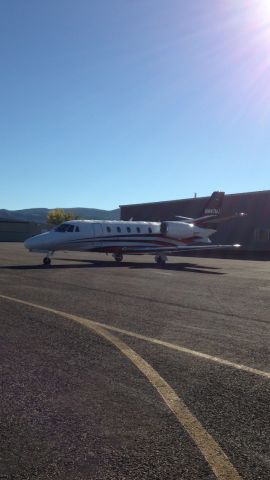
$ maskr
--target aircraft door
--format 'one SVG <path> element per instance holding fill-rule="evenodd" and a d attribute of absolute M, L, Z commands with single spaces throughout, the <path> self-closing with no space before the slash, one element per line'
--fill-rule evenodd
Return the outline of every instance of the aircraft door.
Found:
<path fill-rule="evenodd" d="M 94 233 L 94 237 L 101 237 L 103 236 L 103 232 L 102 225 L 97 223 L 94 223 L 93 226 Z M 99 240 L 102 241 L 102 239 Z"/>

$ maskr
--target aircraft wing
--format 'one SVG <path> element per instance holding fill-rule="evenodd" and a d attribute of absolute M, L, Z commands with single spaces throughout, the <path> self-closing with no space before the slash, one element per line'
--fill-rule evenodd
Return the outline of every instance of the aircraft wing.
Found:
<path fill-rule="evenodd" d="M 231 250 L 242 247 L 238 243 L 233 245 L 198 245 L 186 246 L 186 245 L 169 248 L 167 247 L 159 247 L 155 248 L 151 247 L 137 247 L 133 249 L 122 249 L 122 251 L 127 253 L 156 254 L 160 253 L 169 254 L 193 251 L 197 252 L 210 250 L 214 251 Z"/>

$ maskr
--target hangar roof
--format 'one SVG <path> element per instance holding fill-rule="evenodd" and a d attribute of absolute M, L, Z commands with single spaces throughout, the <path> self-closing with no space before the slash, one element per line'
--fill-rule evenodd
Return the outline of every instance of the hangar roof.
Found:
<path fill-rule="evenodd" d="M 6 218 L 0 218 L 0 222 L 11 223 L 20 223 L 27 224 L 31 223 L 31 222 L 23 220 L 10 219 Z"/>
<path fill-rule="evenodd" d="M 176 202 L 196 200 L 203 199 L 208 199 L 210 195 L 202 197 L 194 197 L 178 199 L 161 201 L 153 202 L 145 202 L 134 204 L 125 204 L 119 205 L 120 208 L 125 207 L 137 206 L 148 205 L 152 205 Z M 252 195 L 256 195 L 265 194 L 267 193 L 270 194 L 270 190 L 262 190 L 262 191 L 242 192 L 241 193 L 225 194 L 227 198 L 228 197 Z"/>

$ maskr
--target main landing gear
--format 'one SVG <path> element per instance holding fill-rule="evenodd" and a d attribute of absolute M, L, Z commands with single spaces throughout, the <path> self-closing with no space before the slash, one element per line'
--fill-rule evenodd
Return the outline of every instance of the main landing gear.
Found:
<path fill-rule="evenodd" d="M 123 258 L 123 255 L 120 253 L 114 253 L 113 256 L 114 260 L 118 263 L 122 262 Z"/>
<path fill-rule="evenodd" d="M 43 263 L 45 266 L 49 266 L 51 263 L 51 258 L 50 258 L 53 254 L 55 252 L 48 252 L 48 255 L 47 253 L 46 257 L 43 258 Z"/>
<path fill-rule="evenodd" d="M 160 266 L 164 266 L 165 265 L 167 260 L 168 260 L 166 255 L 162 254 L 158 254 L 160 255 L 156 255 L 155 258 L 156 263 Z"/>

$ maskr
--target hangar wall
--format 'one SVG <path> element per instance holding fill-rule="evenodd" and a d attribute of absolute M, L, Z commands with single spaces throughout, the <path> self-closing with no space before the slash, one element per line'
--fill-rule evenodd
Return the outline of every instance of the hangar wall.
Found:
<path fill-rule="evenodd" d="M 20 221 L 16 221 L 3 219 L 2 221 L 0 218 L 0 242 L 21 242 L 30 237 L 31 236 L 41 233 L 43 230 L 43 225 L 39 225 L 32 222 Z"/>
<path fill-rule="evenodd" d="M 211 238 L 213 243 L 228 244 L 238 243 L 242 244 L 243 249 L 250 251 L 270 251 L 270 190 L 265 191 L 231 194 L 225 195 L 222 211 L 222 215 L 230 215 L 236 213 L 245 212 L 247 216 L 230 220 L 219 226 L 218 230 Z M 195 218 L 200 216 L 201 212 L 209 197 L 202 197 L 187 199 L 120 206 L 122 220 L 147 220 L 152 221 L 175 220 L 175 216 L 180 215 Z"/>

